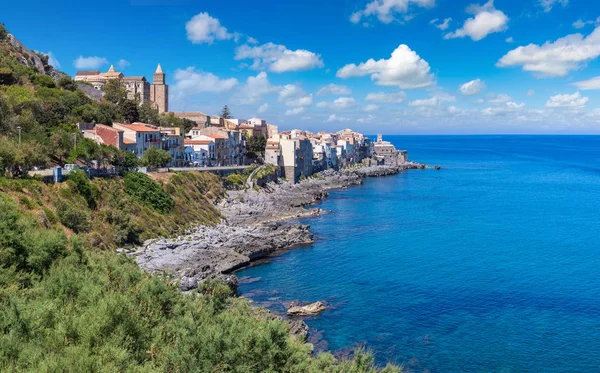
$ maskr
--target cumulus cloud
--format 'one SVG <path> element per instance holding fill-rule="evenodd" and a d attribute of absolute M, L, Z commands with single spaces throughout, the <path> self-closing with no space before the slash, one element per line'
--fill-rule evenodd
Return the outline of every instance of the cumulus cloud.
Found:
<path fill-rule="evenodd" d="M 437 19 L 437 18 L 431 21 L 430 22 L 430 23 L 439 29 L 444 31 L 445 30 L 449 28 L 449 25 L 452 20 L 452 18 L 448 17 L 450 18 L 445 18 L 442 22 L 438 23 L 439 19 Z"/>
<path fill-rule="evenodd" d="M 310 51 L 301 49 L 295 50 L 291 50 L 283 45 L 279 45 L 272 43 L 268 43 L 258 46 L 251 46 L 244 44 L 236 49 L 235 60 L 241 60 L 252 59 L 253 63 L 251 67 L 254 69 L 266 69 L 273 72 L 279 73 L 291 71 L 297 71 L 308 70 L 316 68 L 322 68 L 324 65 L 320 55 Z"/>
<path fill-rule="evenodd" d="M 235 36 L 228 32 L 226 28 L 221 25 L 219 20 L 210 16 L 207 12 L 203 12 L 196 15 L 186 23 L 187 38 L 194 44 L 200 44 L 204 43 L 209 44 L 213 44 L 215 40 L 225 40 L 233 38 Z"/>
<path fill-rule="evenodd" d="M 345 122 L 350 120 L 350 119 L 346 117 L 342 117 L 338 116 L 335 114 L 331 114 L 328 119 L 327 122 Z"/>
<path fill-rule="evenodd" d="M 370 122 L 376 118 L 374 115 L 369 115 L 366 117 L 357 119 L 357 122 L 361 123 L 365 123 Z"/>
<path fill-rule="evenodd" d="M 283 87 L 279 92 L 278 101 L 283 102 L 286 106 L 293 107 L 304 107 L 312 105 L 313 101 L 312 94 L 307 94 L 300 86 L 293 84 L 288 84 Z"/>
<path fill-rule="evenodd" d="M 401 103 L 405 100 L 407 96 L 405 92 L 399 91 L 400 92 L 388 93 L 380 92 L 368 93 L 364 100 L 369 101 L 387 103 Z"/>
<path fill-rule="evenodd" d="M 481 105 L 485 103 L 485 100 L 481 98 L 479 100 L 478 98 L 475 102 L 474 100 L 474 104 L 479 105 Z"/>
<path fill-rule="evenodd" d="M 117 63 L 117 68 L 120 70 L 122 70 L 132 65 L 131 64 L 131 63 L 124 59 L 120 59 Z"/>
<path fill-rule="evenodd" d="M 551 10 L 555 4 L 559 4 L 563 6 L 564 7 L 568 5 L 569 0 L 539 0 L 537 4 L 543 8 L 545 12 L 547 12 L 551 11 Z"/>
<path fill-rule="evenodd" d="M 348 87 L 344 85 L 338 85 L 332 83 L 322 87 L 317 91 L 316 95 L 319 96 L 331 94 L 338 95 L 348 95 L 352 93 L 352 90 Z"/>
<path fill-rule="evenodd" d="M 374 104 L 370 104 L 363 107 L 363 111 L 370 112 L 379 110 L 379 105 Z"/>
<path fill-rule="evenodd" d="M 491 107 L 486 108 L 481 111 L 482 114 L 488 116 L 496 116 L 505 115 L 509 113 L 519 111 L 525 107 L 525 103 L 520 103 L 520 104 L 510 101 L 502 104 L 502 105 Z"/>
<path fill-rule="evenodd" d="M 460 88 L 460 92 L 464 95 L 469 96 L 471 96 L 479 94 L 482 90 L 486 88 L 486 86 L 485 82 L 480 79 L 476 79 L 463 84 Z"/>
<path fill-rule="evenodd" d="M 513 37 L 509 37 L 505 39 L 505 42 L 511 44 L 509 43 L 513 43 L 514 42 L 514 38 Z"/>
<path fill-rule="evenodd" d="M 268 74 L 265 72 L 261 72 L 256 76 L 252 76 L 248 78 L 245 85 L 238 90 L 236 97 L 243 104 L 256 104 L 260 102 L 265 95 L 277 92 L 282 88 L 277 86 L 273 86 L 268 79 Z"/>
<path fill-rule="evenodd" d="M 318 103 L 316 107 L 323 108 L 327 108 L 335 110 L 343 110 L 351 108 L 356 106 L 357 102 L 354 98 L 350 97 L 341 97 L 331 102 L 327 102 L 323 101 Z"/>
<path fill-rule="evenodd" d="M 467 13 L 473 14 L 475 16 L 466 20 L 462 27 L 453 32 L 448 33 L 443 37 L 446 39 L 468 37 L 475 41 L 481 40 L 490 34 L 504 31 L 508 28 L 507 26 L 509 19 L 502 11 L 495 9 L 494 4 L 494 0 L 489 0 L 488 2 L 481 6 L 477 4 L 470 5 L 467 9 Z"/>
<path fill-rule="evenodd" d="M 587 97 L 583 97 L 580 92 L 576 92 L 572 94 L 559 94 L 551 97 L 546 103 L 546 107 L 551 108 L 563 108 L 580 109 L 584 108 L 587 103 L 590 99 Z"/>
<path fill-rule="evenodd" d="M 94 57 L 87 57 L 79 56 L 73 63 L 74 67 L 78 69 L 97 69 L 102 66 L 108 64 L 108 60 L 103 57 L 92 56 Z"/>
<path fill-rule="evenodd" d="M 577 86 L 579 89 L 584 90 L 599 90 L 600 88 L 600 76 L 596 77 L 595 77 L 588 80 L 580 81 L 571 84 Z"/>
<path fill-rule="evenodd" d="M 375 84 L 385 86 L 397 86 L 403 89 L 413 89 L 427 87 L 434 84 L 434 78 L 430 71 L 430 65 L 406 45 L 402 44 L 394 51 L 389 59 L 381 59 L 376 61 L 371 59 L 358 65 L 354 64 L 350 64 L 346 65 L 339 70 L 336 75 L 342 79 L 370 75 Z"/>
<path fill-rule="evenodd" d="M 238 84 L 238 80 L 234 78 L 222 79 L 211 73 L 199 71 L 196 71 L 194 67 L 189 67 L 185 69 L 176 69 L 174 76 L 175 82 L 173 89 L 178 97 L 202 93 L 222 93 L 230 90 Z"/>
<path fill-rule="evenodd" d="M 600 54 L 600 27 L 596 27 L 594 31 L 586 37 L 579 33 L 568 35 L 553 42 L 547 42 L 542 45 L 530 44 L 526 46 L 521 46 L 510 51 L 497 62 L 496 66 L 503 67 L 522 66 L 522 70 L 537 73 L 543 76 L 563 76 L 567 75 L 569 71 L 580 69 L 587 62 L 597 58 Z"/>
<path fill-rule="evenodd" d="M 408 103 L 409 106 L 418 107 L 425 107 L 438 106 L 440 103 L 440 99 L 435 96 L 429 99 L 419 99 L 412 101 Z"/>
<path fill-rule="evenodd" d="M 487 96 L 488 98 L 489 103 L 494 104 L 503 104 L 508 102 L 512 100 L 512 99 L 509 95 L 505 94 L 491 94 Z"/>
<path fill-rule="evenodd" d="M 61 66 L 59 62 L 56 58 L 52 51 L 50 51 L 46 53 L 43 53 L 48 56 L 48 61 L 49 65 L 50 65 L 57 69 L 61 68 Z"/>
<path fill-rule="evenodd" d="M 408 12 L 412 5 L 419 7 L 428 8 L 435 6 L 435 0 L 373 0 L 368 3 L 365 8 L 356 12 L 351 15 L 350 20 L 353 23 L 359 23 L 364 18 L 375 16 L 382 22 L 388 24 L 395 20 L 395 13 L 405 14 Z"/>
<path fill-rule="evenodd" d="M 263 113 L 267 111 L 269 107 L 269 104 L 267 103 L 265 103 L 261 105 L 258 109 L 258 113 Z"/>
<path fill-rule="evenodd" d="M 286 111 L 284 115 L 287 116 L 293 116 L 298 115 L 304 113 L 305 109 L 304 107 L 298 107 L 296 108 L 290 109 Z"/>

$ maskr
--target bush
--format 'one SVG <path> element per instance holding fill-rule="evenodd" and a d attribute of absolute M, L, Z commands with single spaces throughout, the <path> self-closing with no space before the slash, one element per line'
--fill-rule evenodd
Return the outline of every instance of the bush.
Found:
<path fill-rule="evenodd" d="M 88 232 L 92 227 L 91 213 L 84 207 L 62 201 L 57 205 L 57 213 L 60 220 L 63 225 L 71 229 L 76 233 Z"/>
<path fill-rule="evenodd" d="M 125 176 L 125 191 L 135 199 L 147 206 L 161 213 L 167 213 L 172 210 L 174 206 L 174 202 L 170 195 L 165 192 L 160 186 L 145 174 L 138 172 L 128 172 Z"/>
<path fill-rule="evenodd" d="M 5 29 L 4 24 L 0 23 L 0 43 L 8 38 L 8 31 Z"/>
<path fill-rule="evenodd" d="M 149 147 L 144 153 L 141 161 L 144 166 L 151 167 L 164 167 L 172 161 L 172 157 L 167 151 L 153 147 Z"/>
<path fill-rule="evenodd" d="M 50 76 L 42 74 L 37 74 L 39 75 L 36 75 L 34 80 L 34 84 L 39 87 L 54 88 L 55 88 L 55 83 L 53 79 Z"/>
<path fill-rule="evenodd" d="M 86 174 L 83 170 L 72 170 L 68 175 L 68 181 L 72 189 L 73 189 L 85 199 L 88 205 L 91 209 L 95 209 L 100 195 L 98 188 L 93 184 L 90 181 Z"/>

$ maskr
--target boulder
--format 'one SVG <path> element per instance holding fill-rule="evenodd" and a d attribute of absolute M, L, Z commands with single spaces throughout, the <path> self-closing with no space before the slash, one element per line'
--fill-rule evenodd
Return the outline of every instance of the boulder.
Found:
<path fill-rule="evenodd" d="M 289 316 L 305 316 L 314 315 L 321 312 L 327 308 L 323 302 L 317 301 L 317 302 L 309 304 L 302 306 L 296 306 L 292 304 L 290 308 L 288 309 L 287 314 Z"/>

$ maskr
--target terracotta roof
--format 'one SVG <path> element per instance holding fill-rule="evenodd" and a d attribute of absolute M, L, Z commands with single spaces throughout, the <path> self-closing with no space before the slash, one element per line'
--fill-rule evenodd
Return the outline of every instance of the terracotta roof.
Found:
<path fill-rule="evenodd" d="M 188 139 L 184 140 L 184 142 L 185 145 L 207 145 L 211 143 L 212 142 L 214 141 L 209 140 L 195 140 Z"/>
<path fill-rule="evenodd" d="M 222 135 L 205 135 L 205 136 L 215 139 L 226 139 L 229 137 Z"/>
<path fill-rule="evenodd" d="M 255 127 L 245 124 L 240 124 L 239 127 L 241 129 L 252 129 Z"/>
<path fill-rule="evenodd" d="M 98 70 L 86 70 L 82 71 L 77 71 L 76 76 L 83 76 L 96 75 L 100 74 L 100 71 Z"/>
<path fill-rule="evenodd" d="M 129 145 L 136 144 L 136 141 L 134 140 L 132 140 L 125 138 L 124 137 L 123 142 L 125 145 Z"/>
<path fill-rule="evenodd" d="M 159 132 L 159 130 L 148 126 L 147 125 L 142 123 L 126 124 L 120 124 L 119 122 L 118 126 L 119 125 L 133 131 L 138 132 Z"/>

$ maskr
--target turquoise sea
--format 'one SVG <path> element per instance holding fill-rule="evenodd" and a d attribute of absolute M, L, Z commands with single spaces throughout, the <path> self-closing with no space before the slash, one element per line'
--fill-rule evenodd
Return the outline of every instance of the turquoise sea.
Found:
<path fill-rule="evenodd" d="M 315 243 L 274 256 L 269 262 L 239 271 L 241 294 L 278 312 L 285 312 L 282 302 L 293 300 L 311 301 L 324 300 L 332 307 L 320 315 L 306 320 L 314 337 L 321 340 L 317 347 L 337 351 L 363 344 L 374 352 L 378 363 L 392 362 L 403 364 L 413 372 L 600 372 L 600 136 L 389 136 L 397 148 L 408 149 L 411 160 L 442 166 L 442 170 L 409 171 L 396 176 L 366 180 L 363 185 L 334 191 L 318 206 L 332 213 L 302 221 L 311 225 L 316 237 Z"/>

